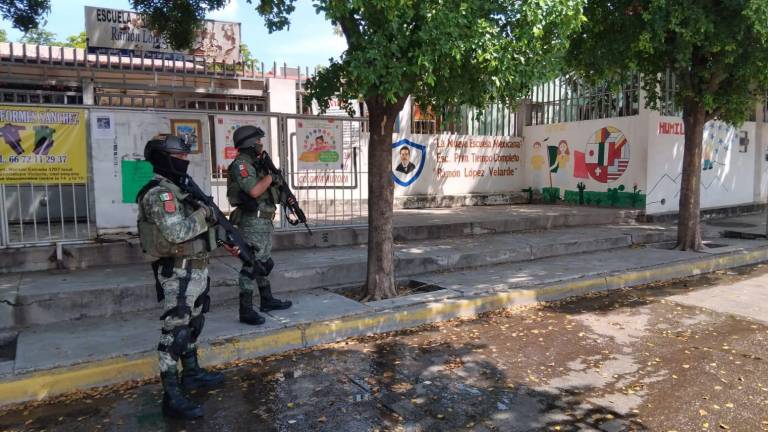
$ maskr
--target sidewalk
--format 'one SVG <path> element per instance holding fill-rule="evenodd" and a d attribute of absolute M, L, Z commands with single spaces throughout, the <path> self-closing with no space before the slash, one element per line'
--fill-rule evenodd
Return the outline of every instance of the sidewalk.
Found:
<path fill-rule="evenodd" d="M 768 260 L 768 241 L 756 240 L 715 239 L 721 228 L 709 225 L 703 230 L 712 247 L 704 253 L 680 252 L 647 245 L 674 240 L 674 229 L 668 226 L 616 226 L 567 228 L 533 233 L 511 233 L 405 243 L 398 247 L 398 276 L 440 287 L 436 291 L 363 304 L 341 296 L 323 282 L 329 271 L 341 271 L 350 283 L 360 283 L 364 275 L 364 248 L 330 248 L 285 252 L 275 259 L 289 267 L 279 285 L 314 282 L 313 288 L 283 293 L 294 301 L 293 309 L 269 313 L 267 324 L 253 328 L 236 322 L 235 287 L 217 288 L 213 294 L 218 303 L 207 317 L 202 339 L 202 359 L 205 364 L 218 364 L 335 341 L 349 337 L 389 331 L 515 305 L 557 299 L 594 291 L 627 287 L 684 277 Z M 25 400 L 40 399 L 61 393 L 156 376 L 157 309 L 147 310 L 33 326 L 19 331 L 14 360 L 0 362 L 0 405 Z M 114 300 L 119 305 L 120 288 L 149 278 L 145 265 L 87 273 L 89 279 L 71 279 L 71 274 L 18 276 L 21 292 L 55 292 L 68 284 L 81 302 L 108 305 Z M 235 278 L 235 263 L 224 258 L 215 264 L 215 271 Z M 109 273 L 119 275 L 113 287 L 102 287 Z M 40 306 L 61 301 L 41 301 Z M 112 301 L 103 297 L 114 291 Z"/>
<path fill-rule="evenodd" d="M 540 205 L 506 205 L 502 206 L 473 207 L 442 209 L 396 210 L 394 214 L 394 226 L 393 235 L 396 241 L 407 241 L 456 237 L 486 233 L 514 232 L 561 227 L 632 223 L 639 214 L 638 210 Z M 64 245 L 61 261 L 57 261 L 56 246 L 0 249 L 0 274 L 56 270 L 62 268 L 73 270 L 133 263 L 148 262 L 152 259 L 143 254 L 135 234 L 126 233 L 102 236 L 93 243 L 78 245 Z M 273 250 L 277 251 L 304 248 L 316 248 L 359 245 L 367 242 L 367 228 L 362 224 L 348 226 L 322 227 L 312 226 L 314 235 L 309 235 L 302 225 L 294 229 L 276 231 L 273 239 Z"/>
<path fill-rule="evenodd" d="M 636 211 L 555 206 L 499 206 L 484 208 L 460 209 L 404 210 L 397 213 L 395 233 L 398 277 L 420 273 L 529 259 L 563 253 L 610 248 L 657 241 L 666 229 L 655 225 L 640 226 L 615 224 L 633 222 Z M 155 289 L 147 258 L 142 255 L 137 245 L 122 244 L 84 246 L 79 249 L 91 257 L 85 260 L 89 268 L 66 271 L 59 270 L 0 274 L 0 309 L 0 329 L 49 323 L 88 317 L 107 316 L 156 308 Z M 274 258 L 277 266 L 272 274 L 273 290 L 283 292 L 362 283 L 365 276 L 367 230 L 364 226 L 317 230 L 312 237 L 301 231 L 276 233 Z M 236 259 L 225 255 L 214 259 L 210 269 L 214 287 L 228 287 L 236 285 L 240 264 Z M 567 227 L 592 233 L 594 244 L 579 245 L 580 237 L 568 234 Z M 236 298 L 237 289 L 216 289 L 215 302 Z M 567 230 L 532 234 L 519 232 L 549 230 L 560 228 Z M 116 253 L 115 248 L 124 248 L 124 253 Z M 480 240 L 476 236 L 491 234 Z"/>

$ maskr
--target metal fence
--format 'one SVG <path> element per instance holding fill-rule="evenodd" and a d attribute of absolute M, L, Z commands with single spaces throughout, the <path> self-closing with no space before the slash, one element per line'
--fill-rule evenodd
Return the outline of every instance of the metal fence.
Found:
<path fill-rule="evenodd" d="M 487 136 L 513 136 L 518 134 L 517 129 L 519 124 L 518 113 L 510 104 L 494 103 L 482 109 L 465 106 L 453 111 L 443 113 L 438 116 L 427 110 L 421 110 L 414 103 L 412 107 L 411 122 L 411 130 L 417 134 L 436 134 L 446 132 L 464 135 Z"/>
<path fill-rule="evenodd" d="M 11 247 L 89 241 L 96 236 L 96 227 L 92 220 L 91 194 L 89 184 L 85 184 L 9 185 L 0 185 L 0 201 L 3 205 L 0 215 L 2 230 L 0 234 L 0 246 Z"/>
<path fill-rule="evenodd" d="M 543 125 L 548 124 L 638 115 L 640 108 L 640 82 L 639 75 L 633 74 L 628 76 L 624 82 L 618 85 L 607 84 L 599 85 L 588 85 L 577 78 L 570 76 L 565 76 L 535 87 L 531 92 L 529 97 L 530 103 L 529 117 L 525 120 L 527 125 Z"/>
<path fill-rule="evenodd" d="M 0 62 L 19 64 L 59 66 L 78 68 L 177 74 L 201 75 L 215 77 L 264 80 L 269 77 L 282 77 L 295 78 L 300 84 L 309 76 L 309 68 L 290 67 L 286 64 L 279 66 L 275 61 L 268 70 L 262 62 L 214 62 L 204 57 L 177 53 L 160 55 L 151 53 L 138 54 L 115 51 L 106 53 L 98 52 L 89 53 L 86 49 L 57 46 L 1 42 L 0 47 Z"/>
<path fill-rule="evenodd" d="M 293 191 L 312 228 L 363 225 L 367 223 L 368 207 L 367 193 L 368 175 L 366 158 L 367 152 L 367 142 L 364 138 L 367 128 L 367 120 L 360 118 L 283 115 L 268 115 L 277 126 L 278 152 L 273 157 Z M 300 170 L 298 165 L 299 151 L 296 136 L 296 123 L 301 120 L 317 120 L 326 119 L 341 123 L 343 132 L 341 160 L 337 169 Z M 224 212 L 228 213 L 231 209 L 226 197 L 226 182 L 227 174 L 225 170 L 217 169 L 212 174 L 212 193 L 215 201 Z M 278 209 L 278 215 L 275 220 L 276 230 L 305 230 L 303 225 L 294 226 L 289 224 L 282 213 L 282 209 Z"/>

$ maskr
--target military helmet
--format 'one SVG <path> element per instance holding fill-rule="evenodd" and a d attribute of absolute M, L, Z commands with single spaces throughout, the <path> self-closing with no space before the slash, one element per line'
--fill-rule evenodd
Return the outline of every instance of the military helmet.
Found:
<path fill-rule="evenodd" d="M 187 154 L 191 152 L 191 146 L 183 137 L 167 134 L 162 134 L 152 138 L 146 145 L 144 151 L 145 160 L 152 161 L 161 154 Z"/>
<path fill-rule="evenodd" d="M 239 149 L 250 148 L 254 148 L 258 149 L 263 145 L 260 140 L 266 135 L 261 128 L 255 126 L 248 125 L 242 126 L 236 129 L 233 135 L 234 146 Z"/>
<path fill-rule="evenodd" d="M 151 160 L 159 153 L 172 154 L 180 154 L 189 153 L 192 151 L 192 147 L 184 138 L 174 135 L 161 134 L 163 135 L 158 135 L 148 141 L 146 146 L 144 146 L 144 159 Z"/>

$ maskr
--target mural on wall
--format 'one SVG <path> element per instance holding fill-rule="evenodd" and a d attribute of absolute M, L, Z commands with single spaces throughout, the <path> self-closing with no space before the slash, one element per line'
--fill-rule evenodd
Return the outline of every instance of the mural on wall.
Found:
<path fill-rule="evenodd" d="M 712 170 L 716 164 L 725 166 L 724 159 L 728 152 L 730 143 L 735 137 L 735 132 L 734 128 L 720 121 L 716 121 L 707 123 L 704 128 L 703 147 L 703 152 L 702 171 Z"/>
<path fill-rule="evenodd" d="M 709 121 L 704 128 L 703 137 L 701 187 L 702 207 L 727 205 L 741 201 L 748 202 L 751 198 L 751 191 L 737 187 L 735 173 L 740 173 L 740 177 L 751 178 L 748 171 L 752 166 L 748 158 L 741 159 L 735 166 L 732 160 L 735 154 L 732 150 L 739 147 L 741 141 L 749 142 L 748 133 L 721 121 Z M 672 133 L 662 133 L 668 130 L 662 127 L 663 120 L 659 127 L 660 135 L 668 141 L 677 138 L 674 143 L 663 142 L 666 146 L 660 147 L 667 159 L 663 167 L 658 165 L 648 174 L 650 179 L 648 197 L 648 211 L 652 213 L 677 211 L 682 175 L 682 163 L 683 131 L 678 128 Z M 742 162 L 747 165 L 739 167 Z M 671 154 L 672 149 L 678 150 Z M 743 198 L 738 197 L 742 193 Z"/>
<path fill-rule="evenodd" d="M 585 148 L 585 152 L 575 152 L 574 177 L 579 178 L 586 178 L 585 174 L 601 183 L 607 183 L 617 181 L 629 167 L 630 159 L 629 142 L 620 130 L 611 126 L 607 126 L 600 129 L 592 135 Z"/>
<path fill-rule="evenodd" d="M 411 141 L 407 139 L 402 139 L 392 144 L 392 175 L 395 183 L 401 186 L 406 187 L 415 182 L 420 176 L 423 170 L 426 160 L 426 146 Z"/>
<path fill-rule="evenodd" d="M 532 169 L 532 173 L 534 185 L 543 185 L 545 181 L 545 171 L 548 167 L 547 158 L 544 153 L 542 142 L 536 141 L 532 144 L 533 153 L 530 160 L 530 165 Z"/>
<path fill-rule="evenodd" d="M 560 125 L 556 128 L 546 126 L 529 129 L 532 145 L 528 147 L 530 168 L 525 175 L 532 191 L 538 189 L 544 202 L 562 201 L 568 204 L 608 207 L 643 208 L 645 204 L 645 169 L 642 151 L 642 142 L 634 150 L 639 156 L 631 160 L 630 144 L 632 140 L 628 133 L 636 130 L 633 119 L 613 119 L 607 124 L 606 120 Z M 551 179 L 542 178 L 545 172 L 542 166 L 542 150 L 546 153 L 546 161 Z"/>
<path fill-rule="evenodd" d="M 630 148 L 629 141 L 621 130 L 612 126 L 607 126 L 599 129 L 592 134 L 586 144 L 583 151 L 574 151 L 573 179 L 591 179 L 602 184 L 616 183 L 628 169 L 630 162 Z M 567 204 L 600 206 L 609 207 L 619 207 L 640 208 L 645 206 L 645 196 L 639 188 L 637 184 L 633 184 L 631 193 L 623 183 L 613 187 L 609 187 L 604 191 L 588 191 L 585 183 L 581 181 L 576 185 L 577 191 L 565 189 L 562 198 Z M 549 202 L 554 202 L 559 195 L 559 189 L 550 187 L 543 190 L 544 199 Z M 564 158 L 567 164 L 568 156 L 568 146 L 567 141 L 561 139 L 557 158 Z"/>

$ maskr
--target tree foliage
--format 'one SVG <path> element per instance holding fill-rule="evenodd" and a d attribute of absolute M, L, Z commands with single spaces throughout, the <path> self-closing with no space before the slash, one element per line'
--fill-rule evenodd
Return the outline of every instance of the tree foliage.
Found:
<path fill-rule="evenodd" d="M 241 43 L 240 46 L 240 50 L 241 60 L 243 64 L 257 63 L 257 58 L 253 57 L 253 56 L 249 48 L 246 43 Z"/>
<path fill-rule="evenodd" d="M 367 298 L 378 299 L 395 295 L 392 227 L 393 183 L 391 175 L 391 149 L 394 121 L 409 96 L 413 96 L 420 105 L 436 109 L 466 105 L 484 107 L 494 100 L 509 101 L 526 93 L 533 82 L 546 79 L 558 70 L 560 56 L 567 47 L 568 36 L 581 22 L 582 0 L 313 0 L 314 8 L 340 30 L 347 42 L 347 50 L 337 59 L 333 59 L 306 83 L 306 103 L 317 102 L 323 112 L 328 109 L 331 99 L 336 98 L 351 114 L 353 101 L 364 100 L 368 109 L 370 138 L 368 153 L 369 181 Z M 162 0 L 136 0 L 132 3 L 142 12 L 161 17 L 163 21 L 150 21 L 150 25 L 165 32 L 167 28 L 185 30 L 185 34 L 165 33 L 171 45 L 177 48 L 187 47 L 191 41 L 191 32 L 206 9 L 217 1 L 187 0 L 182 8 L 161 8 Z M 254 0 L 258 13 L 263 16 L 270 32 L 288 28 L 296 0 Z"/>
<path fill-rule="evenodd" d="M 737 125 L 745 121 L 754 107 L 755 98 L 768 82 L 768 1 L 759 0 L 590 0 L 585 10 L 586 22 L 578 36 L 573 38 L 568 56 L 569 64 L 588 78 L 616 78 L 628 70 L 641 72 L 649 109 L 659 109 L 661 75 L 668 70 L 677 78 L 678 88 L 674 96 L 678 106 L 701 105 L 706 111 L 707 119 L 718 118 Z"/>
<path fill-rule="evenodd" d="M 315 2 L 316 8 L 342 30 L 349 47 L 341 59 L 334 60 L 308 85 L 309 99 L 315 98 L 324 109 L 330 97 L 340 93 L 344 99 L 367 98 L 376 95 L 391 103 L 411 94 L 420 105 L 440 108 L 464 105 L 484 107 L 494 100 L 508 101 L 523 95 L 534 81 L 544 79 L 556 71 L 558 55 L 567 45 L 563 42 L 580 21 L 579 1 L 546 1 L 536 2 L 451 0 L 447 1 L 385 1 L 347 2 L 327 1 Z"/>
<path fill-rule="evenodd" d="M 50 0 L 0 0 L 0 15 L 6 20 L 11 22 L 13 27 L 25 33 L 37 27 L 43 21 L 43 17 L 50 11 Z"/>
<path fill-rule="evenodd" d="M 83 49 L 87 48 L 87 35 L 84 31 L 77 34 L 68 36 L 63 44 L 63 46 L 74 48 L 79 48 Z"/>
<path fill-rule="evenodd" d="M 48 31 L 43 28 L 34 28 L 25 33 L 25 35 L 21 38 L 20 42 L 41 45 L 58 46 L 62 44 L 56 40 L 56 34 L 52 32 Z"/>
<path fill-rule="evenodd" d="M 706 121 L 720 119 L 733 124 L 740 124 L 747 119 L 757 99 L 762 96 L 768 82 L 768 3 L 764 0 L 590 0 L 585 10 L 587 21 L 582 30 L 572 41 L 568 57 L 569 63 L 584 76 L 594 79 L 618 77 L 627 70 L 640 72 L 648 108 L 659 109 L 661 98 L 662 77 L 668 71 L 675 77 L 677 85 L 673 95 L 676 105 L 682 107 L 685 132 L 678 226 L 678 249 L 697 250 L 703 248 L 700 229 L 700 188 L 703 128 Z"/>
<path fill-rule="evenodd" d="M 8 42 L 7 33 L 4 29 L 0 29 L 0 42 Z"/>
<path fill-rule="evenodd" d="M 188 1 L 172 0 L 131 0 L 131 4 L 136 11 L 146 14 L 148 26 L 162 34 L 172 47 L 176 49 L 190 48 L 195 39 L 196 35 L 195 31 L 200 28 L 201 23 L 207 13 L 220 9 L 228 4 L 230 0 L 192 0 Z"/>

